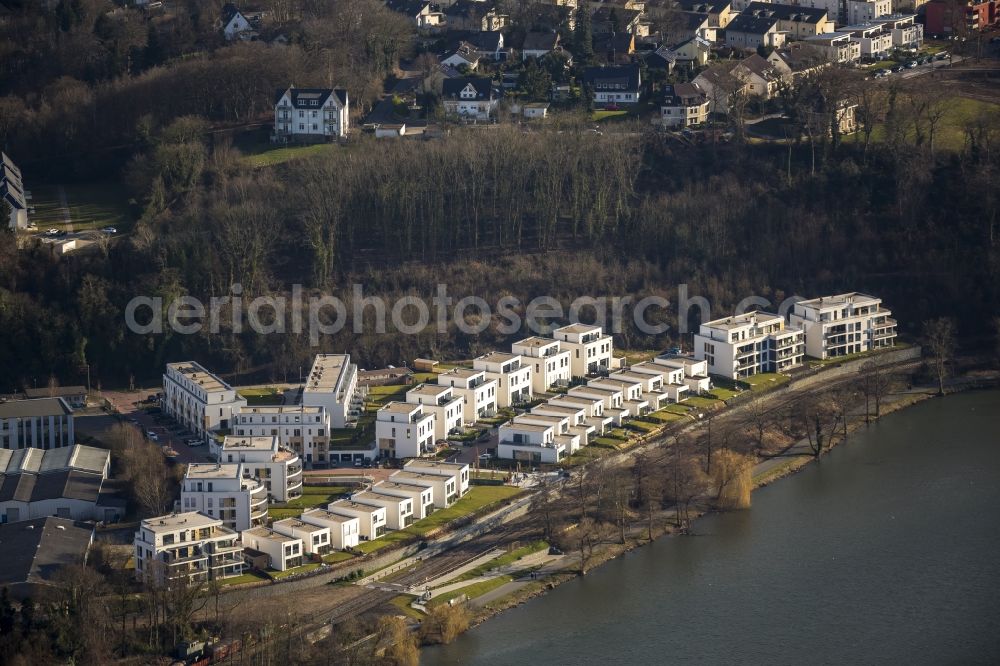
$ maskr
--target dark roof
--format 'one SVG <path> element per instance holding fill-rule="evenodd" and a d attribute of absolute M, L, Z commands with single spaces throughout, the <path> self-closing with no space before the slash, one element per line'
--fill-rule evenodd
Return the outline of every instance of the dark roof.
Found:
<path fill-rule="evenodd" d="M 730 73 L 734 65 L 726 63 L 710 67 L 702 71 L 698 76 L 703 78 L 712 86 L 720 88 L 723 92 L 732 93 L 744 87 L 747 84 L 734 76 Z"/>
<path fill-rule="evenodd" d="M 590 67 L 585 70 L 583 80 L 588 83 L 596 90 L 603 89 L 612 84 L 625 84 L 627 90 L 638 90 L 640 83 L 640 70 L 637 64 L 608 67 Z"/>
<path fill-rule="evenodd" d="M 19 418 L 53 416 L 72 414 L 72 410 L 61 397 L 47 397 L 45 398 L 29 399 L 0 403 L 0 418 Z"/>
<path fill-rule="evenodd" d="M 594 50 L 598 52 L 604 52 L 609 53 L 614 52 L 618 54 L 629 54 L 633 49 L 634 34 L 624 32 L 620 32 L 601 36 L 594 36 Z"/>
<path fill-rule="evenodd" d="M 612 7 L 602 6 L 595 10 L 592 16 L 592 24 L 611 22 L 613 12 L 618 21 L 619 29 L 623 29 L 634 21 L 641 15 L 640 11 L 621 8 L 622 7 Z"/>
<path fill-rule="evenodd" d="M 692 98 L 695 98 L 695 103 L 703 103 L 706 99 L 706 95 L 704 91 L 694 83 L 678 83 L 664 85 L 664 104 L 671 106 L 679 106 Z"/>
<path fill-rule="evenodd" d="M 476 17 L 483 16 L 494 9 L 494 5 L 487 2 L 481 2 L 473 0 L 458 0 L 444 10 L 445 16 L 461 17 Z"/>
<path fill-rule="evenodd" d="M 793 5 L 768 3 L 755 1 L 750 3 L 740 16 L 747 14 L 766 14 L 783 21 L 793 21 L 807 23 L 817 23 L 823 20 L 827 15 L 827 10 L 823 8 L 815 8 Z"/>
<path fill-rule="evenodd" d="M 331 95 L 335 95 L 340 105 L 345 107 L 347 99 L 347 91 L 343 89 L 296 88 L 291 88 L 277 91 L 275 98 L 275 105 L 286 93 L 290 93 L 291 102 L 293 107 L 304 109 L 322 107 Z M 315 105 L 310 104 L 313 101 L 317 101 Z"/>
<path fill-rule="evenodd" d="M 101 474 L 72 470 L 63 470 L 38 474 L 25 472 L 0 475 L 0 501 L 35 502 L 63 498 L 80 500 L 96 503 L 100 495 L 103 479 Z"/>
<path fill-rule="evenodd" d="M 474 33 L 467 36 L 465 41 L 471 44 L 478 49 L 482 51 L 494 52 L 498 50 L 502 41 L 502 35 L 500 31 L 481 31 L 483 32 Z"/>
<path fill-rule="evenodd" d="M 222 21 L 224 25 L 229 23 L 236 15 L 240 13 L 239 9 L 232 3 L 226 3 L 222 8 Z"/>
<path fill-rule="evenodd" d="M 559 37 L 558 33 L 552 32 L 533 32 L 526 33 L 522 49 L 525 50 L 553 50 L 558 43 Z"/>
<path fill-rule="evenodd" d="M 20 170 L 14 163 L 6 153 L 0 151 L 0 163 L 9 170 L 20 180 L 21 178 L 21 174 Z"/>
<path fill-rule="evenodd" d="M 773 77 L 778 75 L 777 70 L 767 60 L 755 52 L 738 63 L 750 71 L 764 78 Z"/>
<path fill-rule="evenodd" d="M 680 13 L 684 16 L 685 22 L 684 29 L 688 31 L 693 31 L 698 29 L 709 20 L 709 14 L 703 12 L 685 11 Z"/>
<path fill-rule="evenodd" d="M 390 10 L 408 15 L 412 18 L 416 18 L 427 4 L 431 4 L 432 11 L 440 11 L 439 7 L 435 4 L 430 3 L 426 0 L 387 0 L 385 4 Z"/>
<path fill-rule="evenodd" d="M 732 4 L 730 0 L 677 0 L 677 4 L 684 10 L 705 13 L 719 13 L 723 11 Z"/>
<path fill-rule="evenodd" d="M 33 388 L 24 390 L 25 396 L 30 399 L 50 397 L 57 397 L 76 396 L 86 394 L 86 388 L 83 386 L 62 386 L 64 387 L 47 388 Z"/>
<path fill-rule="evenodd" d="M 460 93 L 470 84 L 476 91 L 476 95 L 475 100 L 485 100 L 492 99 L 493 83 L 490 79 L 479 77 L 462 77 L 447 79 L 442 82 L 442 97 L 458 98 Z"/>
<path fill-rule="evenodd" d="M 26 201 L 22 192 L 10 181 L 3 179 L 0 183 L 0 198 L 6 201 L 16 209 L 27 209 Z"/>
<path fill-rule="evenodd" d="M 726 27 L 726 33 L 737 32 L 762 35 L 766 34 L 778 24 L 778 17 L 766 12 L 751 13 L 746 11 L 737 15 Z"/>
<path fill-rule="evenodd" d="M 4 563 L 0 570 L 0 586 L 28 583 L 49 583 L 57 571 L 64 566 L 83 563 L 93 536 L 93 528 L 86 524 L 56 517 L 47 517 L 0 525 L 0 549 L 4 556 Z"/>

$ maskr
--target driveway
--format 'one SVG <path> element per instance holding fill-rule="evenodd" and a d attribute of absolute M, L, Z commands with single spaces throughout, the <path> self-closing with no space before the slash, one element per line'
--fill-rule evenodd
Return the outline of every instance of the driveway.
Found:
<path fill-rule="evenodd" d="M 149 415 L 141 408 L 139 401 L 158 391 L 154 389 L 139 391 L 105 391 L 103 395 L 115 408 L 125 420 L 140 431 L 143 437 L 149 439 L 147 433 L 153 432 L 157 438 L 156 444 L 168 446 L 178 453 L 177 457 L 173 460 L 179 463 L 210 462 L 207 445 L 192 447 L 184 443 L 182 436 L 170 430 L 167 426 L 156 422 L 153 416 Z"/>

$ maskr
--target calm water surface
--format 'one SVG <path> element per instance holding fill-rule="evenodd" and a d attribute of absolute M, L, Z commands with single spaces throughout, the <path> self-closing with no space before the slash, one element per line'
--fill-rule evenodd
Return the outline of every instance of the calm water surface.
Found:
<path fill-rule="evenodd" d="M 975 392 L 929 401 L 888 417 L 796 475 L 756 492 L 752 511 L 706 517 L 695 524 L 695 537 L 662 539 L 487 622 L 449 646 L 425 651 L 421 664 L 738 664 L 1000 664 L 1000 392 Z"/>

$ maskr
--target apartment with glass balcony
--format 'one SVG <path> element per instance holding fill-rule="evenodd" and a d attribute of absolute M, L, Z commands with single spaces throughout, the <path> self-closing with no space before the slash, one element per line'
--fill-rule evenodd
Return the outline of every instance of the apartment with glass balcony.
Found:
<path fill-rule="evenodd" d="M 279 445 L 277 436 L 242 436 L 231 435 L 224 437 L 219 456 L 220 463 L 242 463 L 243 476 L 258 478 L 265 486 L 271 501 L 284 503 L 301 496 L 303 482 L 301 458 L 294 452 Z"/>
<path fill-rule="evenodd" d="M 575 323 L 553 330 L 552 337 L 560 342 L 560 349 L 570 352 L 571 375 L 578 378 L 607 373 L 613 365 L 613 340 L 611 336 L 605 335 L 601 326 Z"/>
<path fill-rule="evenodd" d="M 499 407 L 511 407 L 532 401 L 533 396 L 532 383 L 532 365 L 524 360 L 522 356 L 498 351 L 492 351 L 473 360 L 473 369 L 485 372 L 487 378 L 497 382 L 497 403 Z"/>
<path fill-rule="evenodd" d="M 184 512 L 196 511 L 221 520 L 226 527 L 237 532 L 255 527 L 266 525 L 268 516 L 268 489 L 260 480 L 250 475 L 242 464 L 230 463 L 193 463 L 188 465 L 181 487 L 180 508 Z"/>
<path fill-rule="evenodd" d="M 379 506 L 372 504 L 366 504 L 346 499 L 342 499 L 331 503 L 326 507 L 329 512 L 358 519 L 359 533 L 360 540 L 374 540 L 384 535 L 387 528 L 387 512 L 384 506 Z"/>
<path fill-rule="evenodd" d="M 288 537 L 300 539 L 303 545 L 304 554 L 309 556 L 320 557 L 332 552 L 333 548 L 330 527 L 305 522 L 300 519 L 288 518 L 273 522 L 272 529 L 278 534 Z"/>
<path fill-rule="evenodd" d="M 568 454 L 567 441 L 564 436 L 557 435 L 555 426 L 550 424 L 527 423 L 522 417 L 516 417 L 510 421 L 500 426 L 497 453 L 498 458 L 534 464 L 546 463 L 553 464 L 560 462 Z"/>
<path fill-rule="evenodd" d="M 448 436 L 462 431 L 464 415 L 464 397 L 455 394 L 454 387 L 429 384 L 420 384 L 406 392 L 406 402 L 410 404 L 418 404 L 422 406 L 425 413 L 434 414 L 434 436 L 436 441 L 446 440 Z"/>
<path fill-rule="evenodd" d="M 327 140 L 345 136 L 349 128 L 349 99 L 347 91 L 343 89 L 298 88 L 292 87 L 277 93 L 274 108 L 274 132 L 273 137 L 275 141 L 308 141 Z"/>
<path fill-rule="evenodd" d="M 568 349 L 563 349 L 561 341 L 534 336 L 512 343 L 512 353 L 523 357 L 524 362 L 532 366 L 532 389 L 534 393 L 544 393 L 555 387 L 568 386 L 572 375 L 571 354 Z"/>
<path fill-rule="evenodd" d="M 335 513 L 319 508 L 314 508 L 303 511 L 299 518 L 302 522 L 328 528 L 330 533 L 330 542 L 333 549 L 342 550 L 353 548 L 359 544 L 360 523 L 357 517 Z"/>
<path fill-rule="evenodd" d="M 438 385 L 451 387 L 455 395 L 464 399 L 463 408 L 463 417 L 466 423 L 472 424 L 483 418 L 495 416 L 497 409 L 497 381 L 486 377 L 485 371 L 465 368 L 455 368 L 438 375 L 436 381 Z"/>
<path fill-rule="evenodd" d="M 318 354 L 305 380 L 301 401 L 303 405 L 313 407 L 323 407 L 329 415 L 330 428 L 342 428 L 354 426 L 363 410 L 366 389 L 358 387 L 358 369 L 347 354 Z"/>
<path fill-rule="evenodd" d="M 209 433 L 220 430 L 225 431 L 231 427 L 234 412 L 247 405 L 246 400 L 238 395 L 235 389 L 196 362 L 188 361 L 167 364 L 163 379 L 163 393 L 162 410 L 199 437 L 207 441 Z"/>
<path fill-rule="evenodd" d="M 842 294 L 811 299 L 796 303 L 790 316 L 791 324 L 804 330 L 805 342 L 805 352 L 808 356 L 820 359 L 831 358 L 878 349 L 892 347 L 897 334 L 896 320 L 892 318 L 890 310 L 882 307 L 882 299 L 855 291 Z"/>
<path fill-rule="evenodd" d="M 243 548 L 237 532 L 224 526 L 222 521 L 197 512 L 184 512 L 142 520 L 134 539 L 135 560 L 135 571 L 137 578 L 163 584 L 176 580 L 185 580 L 195 583 L 241 575 L 244 569 Z"/>
<path fill-rule="evenodd" d="M 283 571 L 303 565 L 305 551 L 303 542 L 301 538 L 282 534 L 266 527 L 256 527 L 241 532 L 241 540 L 245 549 L 251 549 L 267 556 L 269 568 L 278 571 Z"/>
<path fill-rule="evenodd" d="M 379 455 L 388 458 L 410 458 L 433 453 L 436 449 L 435 439 L 436 419 L 434 412 L 425 411 L 425 405 L 393 401 L 382 406 L 376 413 L 375 434 Z"/>
<path fill-rule="evenodd" d="M 278 438 L 278 444 L 297 453 L 308 468 L 315 463 L 322 467 L 328 466 L 330 433 L 329 416 L 323 406 L 244 406 L 233 414 L 232 435 L 251 437 L 274 436 Z"/>
<path fill-rule="evenodd" d="M 709 373 L 732 379 L 740 379 L 766 372 L 784 372 L 801 364 L 804 356 L 803 332 L 799 326 L 787 326 L 784 318 L 779 315 L 756 311 L 702 323 L 694 338 L 695 358 L 707 362 Z"/>

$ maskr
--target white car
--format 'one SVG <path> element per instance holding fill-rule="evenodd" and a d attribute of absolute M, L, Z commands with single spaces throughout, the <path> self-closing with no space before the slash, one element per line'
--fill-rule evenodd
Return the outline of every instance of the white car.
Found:
<path fill-rule="evenodd" d="M 45 233 L 50 236 L 54 236 L 59 234 L 59 230 L 54 228 L 49 228 Z"/>
<path fill-rule="evenodd" d="M 101 229 L 102 232 L 108 234 L 115 234 L 117 233 L 117 229 L 115 227 L 109 226 Z"/>
<path fill-rule="evenodd" d="M 153 441 L 158 441 L 159 438 L 157 434 L 151 431 L 148 431 L 147 434 L 148 438 Z"/>

